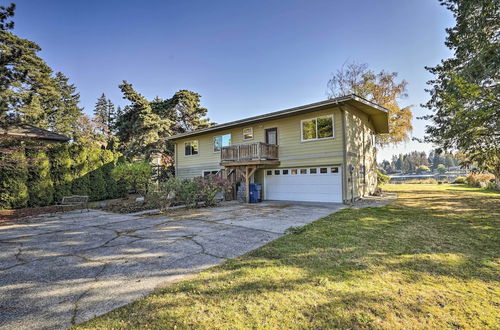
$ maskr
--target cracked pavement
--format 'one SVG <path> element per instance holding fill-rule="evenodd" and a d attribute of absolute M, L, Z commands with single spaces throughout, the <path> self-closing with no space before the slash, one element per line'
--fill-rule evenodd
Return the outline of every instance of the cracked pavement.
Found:
<path fill-rule="evenodd" d="M 92 210 L 85 212 L 76 211 L 40 216 L 25 223 L 0 226 L 0 329 L 66 328 L 97 316 L 138 299 L 158 288 L 255 249 L 283 235 L 287 228 L 301 226 L 341 209 L 343 204 L 295 205 L 275 201 L 249 205 L 232 203 L 219 207 L 177 211 L 161 216 L 135 216 Z"/>

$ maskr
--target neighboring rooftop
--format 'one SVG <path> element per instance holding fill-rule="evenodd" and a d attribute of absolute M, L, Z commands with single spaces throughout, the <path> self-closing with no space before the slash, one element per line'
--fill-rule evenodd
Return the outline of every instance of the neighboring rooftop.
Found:
<path fill-rule="evenodd" d="M 5 137 L 23 139 L 30 139 L 47 141 L 58 142 L 66 142 L 70 140 L 70 138 L 66 136 L 52 132 L 51 131 L 27 124 L 18 124 L 4 128 L 0 127 L 0 137 Z"/>
<path fill-rule="evenodd" d="M 278 118 L 317 110 L 325 109 L 329 107 L 340 105 L 347 104 L 367 114 L 372 118 L 375 129 L 377 133 L 388 133 L 388 111 L 387 109 L 365 99 L 354 94 L 348 95 L 327 100 L 310 104 L 278 111 L 234 121 L 216 125 L 206 128 L 196 130 L 189 132 L 178 134 L 168 138 L 170 140 L 175 140 L 204 133 L 217 131 L 234 127 L 247 125 L 265 120 Z"/>

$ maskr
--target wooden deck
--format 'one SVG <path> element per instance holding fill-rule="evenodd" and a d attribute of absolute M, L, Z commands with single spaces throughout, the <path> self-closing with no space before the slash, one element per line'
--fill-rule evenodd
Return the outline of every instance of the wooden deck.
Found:
<path fill-rule="evenodd" d="M 243 144 L 223 147 L 221 150 L 221 165 L 226 166 L 263 165 L 275 165 L 279 164 L 278 150 L 278 146 L 273 144 L 268 144 L 261 142 L 255 142 L 257 143 Z"/>

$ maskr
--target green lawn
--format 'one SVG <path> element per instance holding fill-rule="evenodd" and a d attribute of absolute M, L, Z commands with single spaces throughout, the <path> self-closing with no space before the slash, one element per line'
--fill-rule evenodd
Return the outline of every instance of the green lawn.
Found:
<path fill-rule="evenodd" d="M 176 284 L 140 300 L 81 325 L 85 328 L 315 328 L 494 328 L 500 324 L 499 253 L 500 194 L 459 185 L 453 186 L 423 185 L 387 185 L 384 190 L 398 193 L 399 199 L 387 207 L 359 209 L 346 209 L 310 224 L 302 231 L 287 235 L 251 253 L 208 270 L 191 279 Z"/>

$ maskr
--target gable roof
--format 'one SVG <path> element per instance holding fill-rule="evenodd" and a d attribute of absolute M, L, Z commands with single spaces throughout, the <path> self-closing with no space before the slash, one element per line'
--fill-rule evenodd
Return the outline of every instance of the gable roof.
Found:
<path fill-rule="evenodd" d="M 371 117 L 376 133 L 388 133 L 388 111 L 387 109 L 354 94 L 349 95 L 335 98 L 302 106 L 286 109 L 257 116 L 250 117 L 239 120 L 216 125 L 213 126 L 171 136 L 166 140 L 176 140 L 182 138 L 199 135 L 206 133 L 219 131 L 225 129 L 252 124 L 263 120 L 276 119 L 289 116 L 328 108 L 334 106 L 341 106 L 347 104 L 365 113 Z"/>
<path fill-rule="evenodd" d="M 66 136 L 43 129 L 32 125 L 26 124 L 18 124 L 5 127 L 0 129 L 0 136 L 4 136 L 12 138 L 25 139 L 32 139 L 48 141 L 57 142 L 66 142 L 70 140 L 70 138 Z"/>

